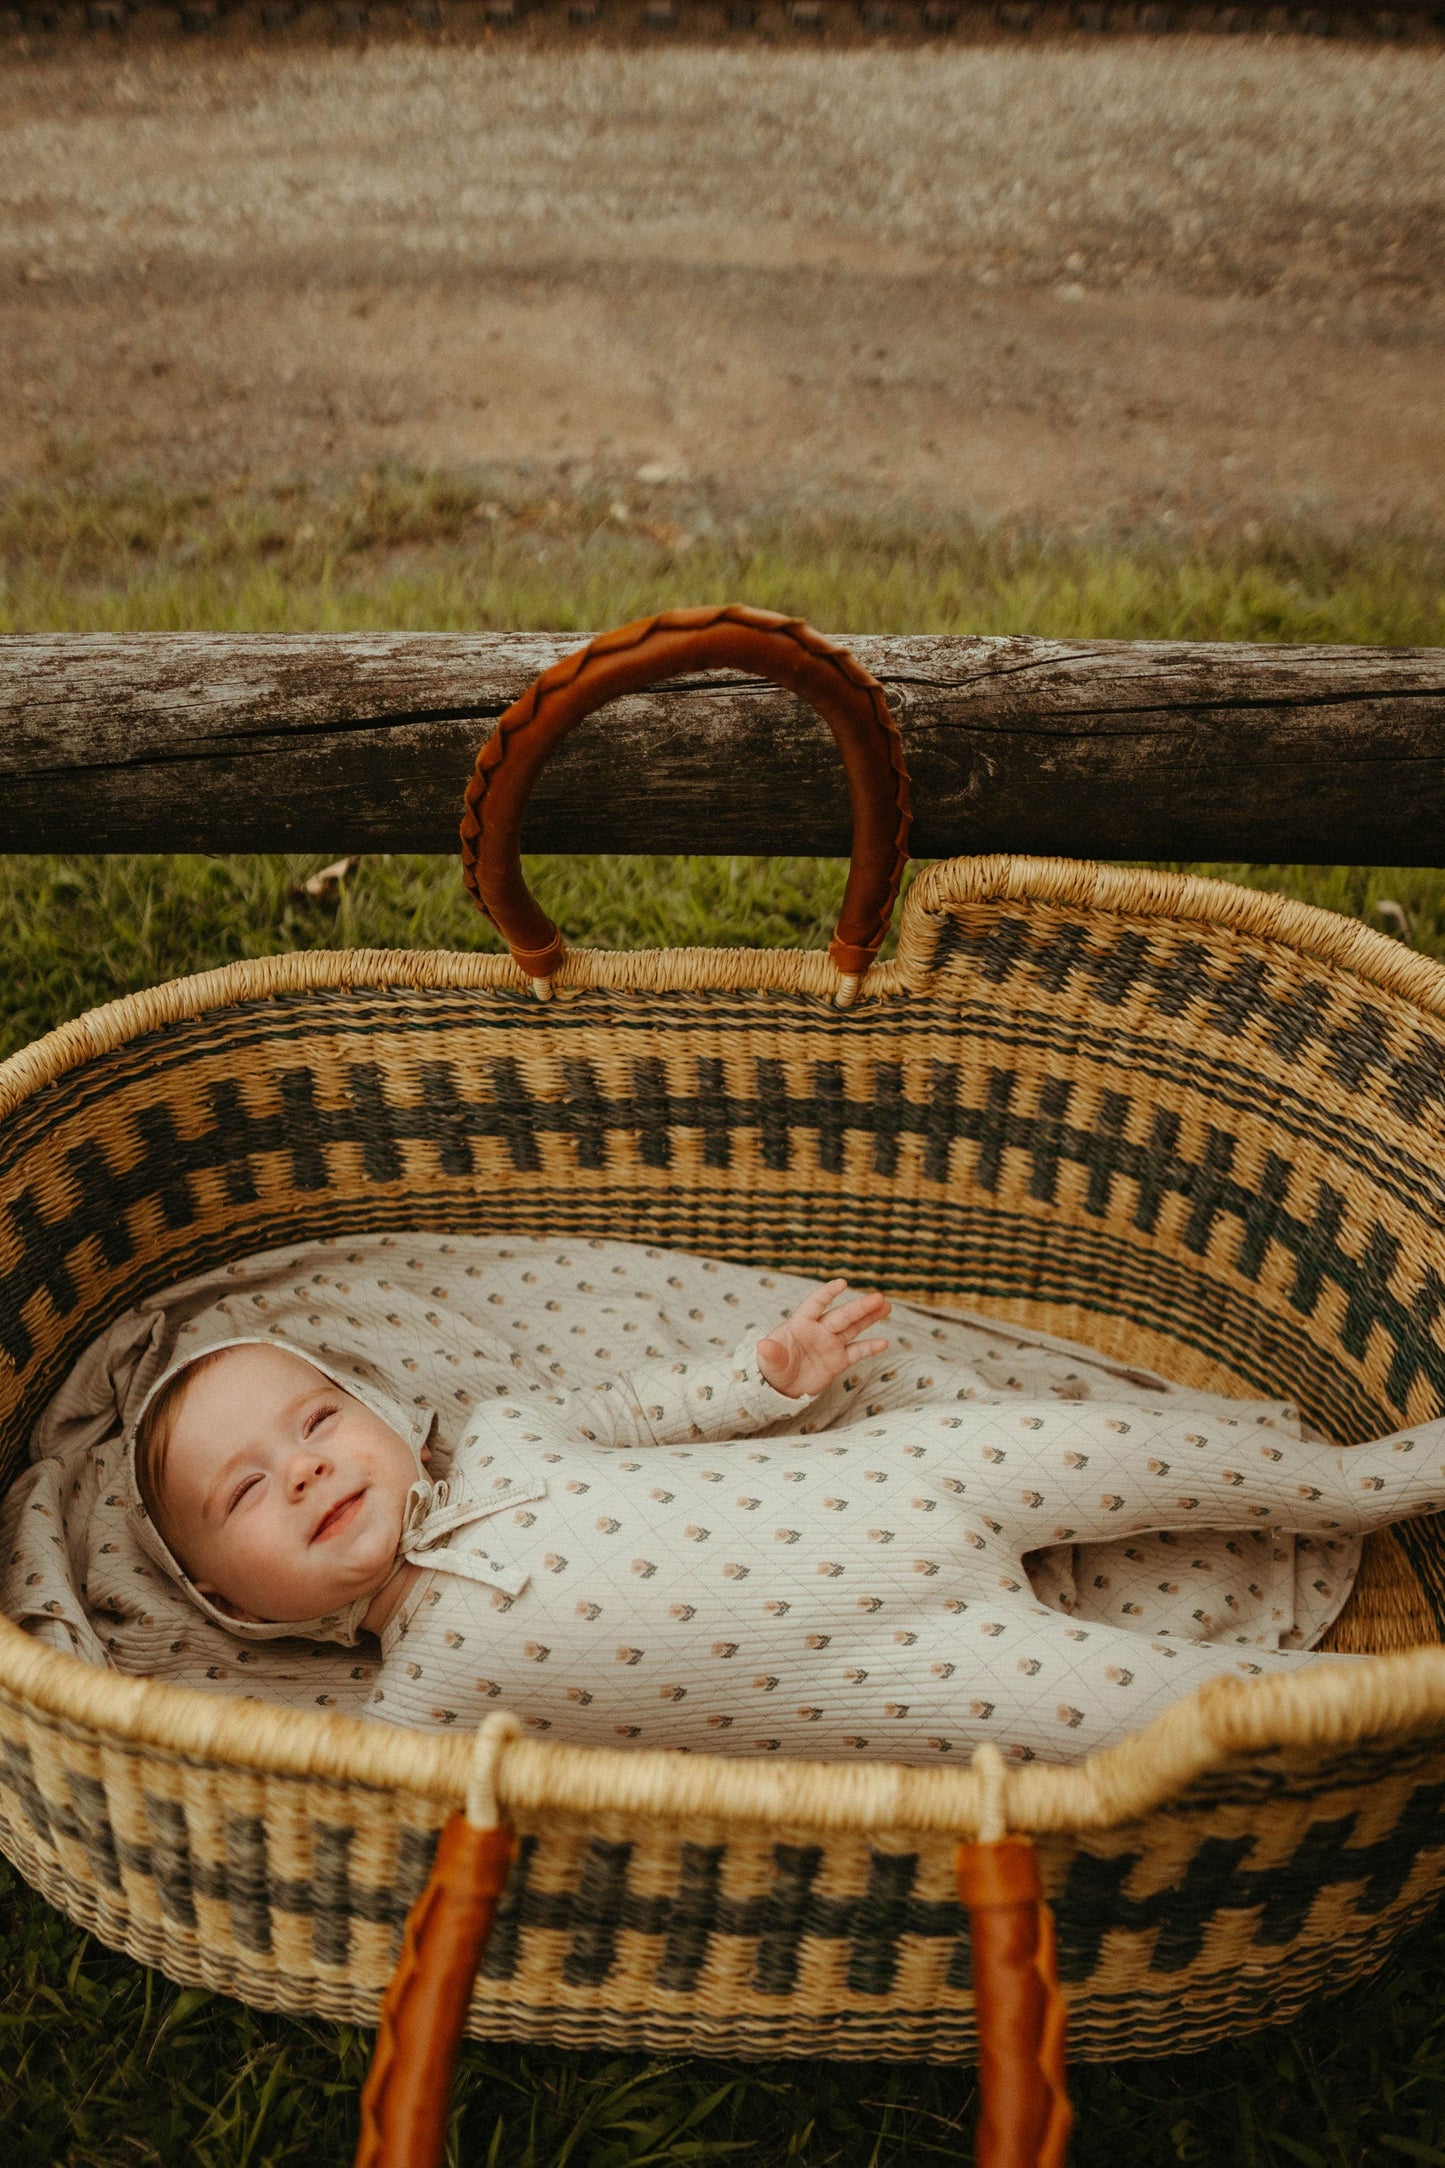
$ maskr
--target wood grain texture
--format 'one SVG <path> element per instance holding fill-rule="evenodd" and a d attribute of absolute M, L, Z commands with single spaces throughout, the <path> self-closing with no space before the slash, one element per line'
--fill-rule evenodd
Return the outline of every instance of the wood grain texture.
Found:
<path fill-rule="evenodd" d="M 1007 850 L 1096 857 L 1445 865 L 1445 651 L 909 636 L 855 638 L 848 645 L 887 686 L 914 778 L 916 856 Z M 157 635 L 0 638 L 0 849 L 454 851 L 463 787 L 482 737 L 533 676 L 582 640 L 552 635 Z M 617 702 L 560 748 L 531 805 L 523 839 L 531 850 L 847 853 L 850 826 L 845 782 L 823 724 L 793 698 L 763 683 L 720 673 Z"/>

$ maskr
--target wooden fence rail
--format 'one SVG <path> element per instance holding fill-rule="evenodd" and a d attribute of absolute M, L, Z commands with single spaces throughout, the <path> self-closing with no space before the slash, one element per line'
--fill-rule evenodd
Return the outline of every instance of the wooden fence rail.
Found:
<path fill-rule="evenodd" d="M 1445 651 L 911 636 L 854 638 L 851 648 L 884 682 L 903 730 L 915 784 L 917 855 L 1006 850 L 1103 857 L 1445 865 Z M 0 850 L 451 851 L 462 790 L 479 742 L 531 677 L 580 642 L 576 635 L 157 635 L 0 638 Z M 757 681 L 717 672 L 620 702 L 581 728 L 561 750 L 538 789 L 524 835 L 531 850 L 846 853 L 847 795 L 823 725 L 793 698 Z"/>

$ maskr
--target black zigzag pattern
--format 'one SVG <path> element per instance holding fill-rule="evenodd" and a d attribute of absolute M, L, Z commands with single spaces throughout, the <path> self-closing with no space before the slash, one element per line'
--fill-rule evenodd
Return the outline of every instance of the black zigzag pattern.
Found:
<path fill-rule="evenodd" d="M 717 1938 L 754 1945 L 751 1986 L 758 1993 L 786 1999 L 796 1988 L 807 1941 L 847 1944 L 846 1986 L 855 1994 L 886 1996 L 896 1984 L 904 1937 L 954 1944 L 947 1984 L 962 1992 L 972 1984 L 965 1912 L 958 1902 L 919 1897 L 915 1853 L 871 1852 L 867 1884 L 861 1894 L 831 1897 L 819 1888 L 825 1862 L 823 1847 L 774 1843 L 769 1887 L 742 1899 L 725 1894 L 726 1845 L 681 1844 L 675 1893 L 642 1892 L 631 1886 L 632 1844 L 592 1838 L 574 1888 L 538 1888 L 539 1838 L 527 1836 L 499 1906 L 483 1969 L 486 1979 L 504 1983 L 517 1975 L 525 1936 L 536 1930 L 568 1938 L 561 1975 L 570 1986 L 600 1987 L 617 1963 L 619 1937 L 640 1934 L 656 1945 L 655 1985 L 674 1994 L 697 1989 Z M 1079 1985 L 1094 1976 L 1106 1936 L 1122 1931 L 1149 1940 L 1148 1971 L 1174 1975 L 1197 1963 L 1212 1922 L 1223 1913 L 1254 1915 L 1253 1945 L 1283 1949 L 1305 1930 L 1312 1906 L 1328 1889 L 1353 1888 L 1356 1918 L 1374 1920 L 1398 1905 L 1420 1860 L 1445 1848 L 1445 1783 L 1415 1786 L 1387 1836 L 1356 1844 L 1353 1812 L 1310 1823 L 1289 1859 L 1252 1866 L 1253 1836 L 1203 1836 L 1176 1883 L 1137 1898 L 1127 1888 L 1144 1855 L 1076 1853 L 1055 1907 L 1061 1979 Z M 279 1875 L 271 1864 L 265 1824 L 253 1816 L 226 1817 L 224 1860 L 204 1862 L 191 1850 L 183 1807 L 156 1797 L 148 1801 L 149 1841 L 139 1845 L 114 1830 L 102 1785 L 70 1771 L 66 1802 L 42 1796 L 27 1750 L 7 1742 L 5 1775 L 42 1842 L 63 1838 L 82 1847 L 101 1886 L 120 1894 L 125 1874 L 152 1877 L 164 1916 L 194 1930 L 197 1894 L 227 1905 L 238 1943 L 255 1952 L 271 1950 L 273 1912 L 310 1919 L 314 1956 L 328 1966 L 348 1963 L 355 1921 L 401 1927 L 431 1868 L 436 1834 L 401 1832 L 394 1885 L 378 1890 L 357 1879 L 353 1867 L 356 1830 L 343 1824 L 314 1831 L 312 1873 L 307 1879 Z"/>
<path fill-rule="evenodd" d="M 1258 1913 L 1252 1941 L 1261 1947 L 1282 1947 L 1297 1938 L 1320 1891 L 1333 1885 L 1356 1884 L 1355 1913 L 1368 1920 L 1396 1905 L 1420 1856 L 1445 1848 L 1445 1784 L 1415 1787 L 1389 1835 L 1370 1844 L 1351 1844 L 1358 1818 L 1353 1814 L 1310 1824 L 1290 1858 L 1262 1869 L 1247 1864 L 1256 1842 L 1252 1837 L 1205 1837 L 1193 1852 L 1180 1882 L 1141 1898 L 1130 1897 L 1125 1886 L 1144 1855 L 1135 1851 L 1108 1858 L 1076 1853 L 1058 1906 L 1061 1979 L 1066 1983 L 1088 1980 L 1098 1962 L 1105 1935 L 1120 1930 L 1153 1936 L 1149 1970 L 1167 1974 L 1187 1970 L 1199 1957 L 1211 1919 L 1220 1912 Z"/>
<path fill-rule="evenodd" d="M 134 1118 L 134 1157 L 117 1168 L 93 1139 L 69 1152 L 72 1200 L 67 1210 L 47 1215 L 33 1189 L 22 1190 L 7 1206 L 20 1251 L 0 1282 L 0 1347 L 20 1368 L 33 1351 L 23 1309 L 42 1289 L 62 1316 L 77 1302 L 70 1258 L 92 1241 L 110 1266 L 126 1263 L 134 1250 L 128 1215 L 147 1204 L 174 1230 L 196 1217 L 195 1178 L 218 1174 L 234 1204 L 255 1201 L 261 1160 L 284 1154 L 292 1187 L 303 1194 L 332 1187 L 338 1151 L 358 1155 L 365 1180 L 382 1186 L 403 1179 L 406 1145 L 430 1148 L 441 1176 L 464 1180 L 476 1174 L 476 1144 L 500 1142 L 517 1172 L 540 1172 L 546 1138 L 571 1139 L 580 1166 L 594 1172 L 609 1165 L 614 1137 L 630 1137 L 645 1167 L 669 1168 L 679 1132 L 699 1131 L 707 1164 L 727 1167 L 738 1135 L 754 1136 L 764 1167 L 781 1172 L 793 1163 L 798 1138 L 808 1137 L 824 1170 L 841 1173 L 848 1137 L 868 1138 L 875 1173 L 895 1175 L 903 1138 L 919 1138 L 924 1182 L 995 1193 L 1010 1161 L 1021 1163 L 1030 1199 L 1052 1204 L 1065 1166 L 1085 1173 L 1084 1210 L 1101 1221 L 1126 1209 L 1134 1229 L 1151 1236 L 1171 1199 L 1184 1202 L 1183 1247 L 1203 1258 L 1222 1227 L 1233 1227 L 1232 1269 L 1256 1281 L 1276 1250 L 1292 1260 L 1289 1304 L 1309 1320 L 1330 1288 L 1344 1295 L 1340 1350 L 1358 1361 L 1375 1330 L 1392 1344 L 1385 1393 L 1402 1410 L 1418 1378 L 1445 1404 L 1445 1356 L 1434 1331 L 1445 1304 L 1445 1283 L 1431 1268 L 1409 1293 L 1396 1288 L 1402 1240 L 1379 1224 L 1348 1231 L 1345 1196 L 1321 1180 L 1305 1204 L 1291 1160 L 1269 1151 L 1252 1183 L 1236 1173 L 1236 1138 L 1211 1124 L 1195 1158 L 1184 1151 L 1178 1114 L 1107 1090 L 1085 1115 L 1073 1113 L 1077 1086 L 1068 1078 L 1045 1077 L 1023 1105 L 1018 1070 L 985 1065 L 975 1077 L 935 1058 L 924 1097 L 909 1097 L 901 1063 L 873 1061 L 871 1097 L 849 1092 L 841 1062 L 812 1062 L 809 1090 L 795 1090 L 780 1059 L 756 1059 L 753 1092 L 731 1092 L 716 1058 L 634 1059 L 630 1090 L 606 1089 L 588 1058 L 566 1054 L 556 1065 L 556 1091 L 534 1091 L 516 1059 L 497 1055 L 463 1080 L 445 1060 L 420 1065 L 418 1096 L 398 1101 L 375 1063 L 339 1064 L 325 1076 L 325 1104 L 315 1071 L 301 1064 L 278 1075 L 278 1108 L 257 1113 L 235 1079 L 209 1084 L 210 1123 L 183 1137 L 165 1106 L 144 1106 Z"/>
<path fill-rule="evenodd" d="M 1052 996 L 1065 992 L 1074 980 L 1088 984 L 1092 998 L 1107 1010 L 1141 994 L 1163 1018 L 1177 1019 L 1197 1010 L 1205 1027 L 1228 1039 L 1238 1039 L 1257 1019 L 1270 1050 L 1287 1061 L 1317 1051 L 1331 1080 L 1349 1094 L 1377 1079 L 1403 1118 L 1416 1122 L 1430 1107 L 1445 1108 L 1445 1042 L 1423 1028 L 1394 1032 L 1384 1010 L 1364 997 L 1334 997 L 1323 979 L 1299 985 L 1295 968 L 1277 968 L 1259 956 L 1245 956 L 1226 966 L 1211 963 L 1208 950 L 1198 941 L 1146 935 L 1135 927 L 1109 931 L 1080 922 L 1066 922 L 1039 933 L 1025 918 L 1004 915 L 978 932 L 949 917 L 941 926 L 932 961 L 938 969 L 960 954 L 969 957 L 986 983 L 999 986 L 1026 972 Z"/>
<path fill-rule="evenodd" d="M 787 1996 L 795 1989 L 805 1939 L 848 1943 L 847 1985 L 854 1993 L 887 1995 L 895 1985 L 902 1937 L 955 1942 L 947 1984 L 965 1992 L 972 1983 L 965 1913 L 956 1901 L 924 1901 L 913 1891 L 919 1862 L 914 1854 L 871 1853 L 868 1885 L 862 1895 L 831 1899 L 815 1887 L 824 1862 L 821 1847 L 774 1846 L 774 1884 L 765 1894 L 732 1900 L 721 1892 L 726 1848 L 683 1845 L 676 1896 L 638 1893 L 629 1887 L 630 1845 L 594 1839 L 576 1891 L 539 1891 L 532 1885 L 536 1839 L 526 1844 L 498 1913 L 484 1976 L 500 1982 L 514 1977 L 523 1932 L 537 1928 L 571 1937 L 563 1974 L 570 1985 L 600 1986 L 612 1969 L 619 1935 L 640 1932 L 661 1944 L 655 1983 L 684 1993 L 696 1988 L 714 1936 L 757 1941 L 751 1986 L 759 1993 Z M 1098 1966 L 1105 1936 L 1120 1929 L 1152 1939 L 1147 1969 L 1165 1975 L 1185 1970 L 1197 1961 L 1211 1923 L 1222 1912 L 1257 1914 L 1252 1942 L 1264 1948 L 1288 1945 L 1304 1930 L 1312 1904 L 1330 1887 L 1356 1886 L 1355 1910 L 1362 1919 L 1376 1918 L 1397 1904 L 1421 1856 L 1445 1848 L 1445 1784 L 1415 1788 L 1388 1837 L 1353 1845 L 1354 1813 L 1310 1825 L 1289 1860 L 1252 1868 L 1253 1837 L 1205 1838 L 1193 1852 L 1179 1882 L 1143 1898 L 1130 1898 L 1126 1887 L 1143 1856 L 1135 1851 L 1108 1858 L 1079 1851 L 1055 1906 L 1061 1976 L 1066 1984 L 1087 1982 Z"/>

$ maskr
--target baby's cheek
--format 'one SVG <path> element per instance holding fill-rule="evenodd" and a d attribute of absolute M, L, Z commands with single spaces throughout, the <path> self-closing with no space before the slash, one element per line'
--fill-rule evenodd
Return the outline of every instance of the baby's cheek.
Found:
<path fill-rule="evenodd" d="M 280 1544 L 253 1539 L 236 1549 L 235 1576 L 251 1591 L 236 1590 L 237 1597 L 262 1616 L 279 1615 L 293 1608 L 293 1598 L 304 1586 L 304 1577 L 297 1563 Z"/>
<path fill-rule="evenodd" d="M 229 1528 L 217 1549 L 211 1578 L 229 1597 L 264 1618 L 311 1616 L 314 1575 L 308 1572 L 306 1551 L 298 1546 L 286 1524 L 276 1525 L 264 1511 L 249 1517 L 246 1525 Z"/>

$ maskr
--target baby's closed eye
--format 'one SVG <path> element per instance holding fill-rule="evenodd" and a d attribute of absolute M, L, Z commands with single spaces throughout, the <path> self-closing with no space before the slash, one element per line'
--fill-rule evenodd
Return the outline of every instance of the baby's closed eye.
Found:
<path fill-rule="evenodd" d="M 226 1510 L 227 1518 L 235 1510 L 242 1500 L 261 1480 L 259 1472 L 247 1475 L 232 1493 L 227 1503 Z"/>

